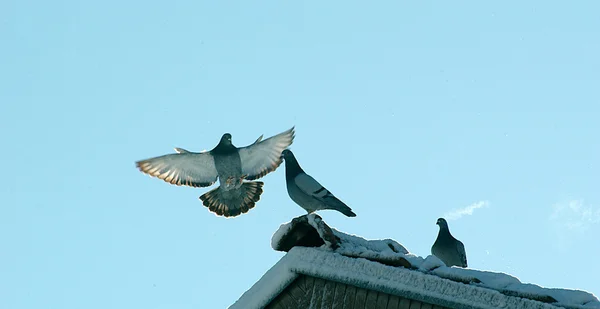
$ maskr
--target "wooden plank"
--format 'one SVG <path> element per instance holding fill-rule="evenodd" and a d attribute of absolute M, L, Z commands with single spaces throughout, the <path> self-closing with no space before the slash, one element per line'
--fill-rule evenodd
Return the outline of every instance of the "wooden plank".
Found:
<path fill-rule="evenodd" d="M 421 302 L 400 297 L 388 294 L 360 288 L 353 286 L 313 277 L 301 275 L 293 282 L 269 304 L 265 307 L 268 309 L 302 309 L 307 308 L 316 309 L 320 308 L 327 309 L 451 309 L 445 307 Z"/>
<path fill-rule="evenodd" d="M 334 300 L 331 307 L 333 309 L 345 309 L 344 305 L 344 301 L 346 292 L 347 285 L 339 283 L 336 283 L 335 288 L 334 296 Z"/>
<path fill-rule="evenodd" d="M 422 303 L 418 301 L 414 300 L 411 300 L 410 303 L 410 307 L 408 308 L 413 309 L 421 309 L 421 305 Z"/>
<path fill-rule="evenodd" d="M 400 299 L 401 298 L 395 295 L 389 295 L 389 300 L 387 305 L 387 309 L 398 309 L 399 307 Z"/>
<path fill-rule="evenodd" d="M 353 286 L 349 285 L 346 288 L 344 299 L 344 307 L 342 308 L 349 309 L 356 309 L 355 303 L 357 288 Z"/>
<path fill-rule="evenodd" d="M 294 293 L 292 292 L 294 291 L 289 291 L 288 295 L 290 295 L 290 299 L 291 299 L 297 304 L 297 308 L 306 308 L 308 307 L 310 302 L 309 291 L 306 291 L 302 292 L 302 290 L 299 285 L 293 290 L 298 292 Z M 295 296 L 297 295 L 302 295 L 299 297 Z"/>
<path fill-rule="evenodd" d="M 279 295 L 268 305 L 267 304 L 266 308 L 271 309 L 288 309 L 292 308 L 295 309 L 306 308 L 308 305 L 308 298 L 305 292 L 301 288 L 301 284 L 302 280 L 295 280 Z"/>
<path fill-rule="evenodd" d="M 266 308 L 273 309 L 283 309 L 287 307 L 291 307 L 289 303 L 289 297 L 287 297 L 286 292 L 287 291 L 284 291 L 274 299 L 268 304 Z M 295 307 L 294 305 L 292 308 Z"/>
<path fill-rule="evenodd" d="M 281 308 L 302 308 L 300 303 L 299 303 L 290 296 L 290 292 L 288 291 L 284 291 L 281 295 L 279 304 L 283 307 Z M 302 300 L 299 301 L 302 302 Z"/>
<path fill-rule="evenodd" d="M 377 303 L 377 296 L 378 292 L 371 290 L 366 290 L 366 294 L 365 307 L 367 309 L 376 309 Z"/>
<path fill-rule="evenodd" d="M 284 305 L 282 305 L 283 300 L 281 299 L 285 297 L 284 295 L 285 291 L 284 289 L 284 291 L 273 299 L 265 308 L 270 309 L 283 309 L 284 307 Z"/>
<path fill-rule="evenodd" d="M 286 289 L 289 293 L 289 297 L 295 302 L 299 304 L 305 302 L 309 298 L 309 294 L 308 296 L 310 290 L 306 287 L 306 276 L 300 276 Z"/>
<path fill-rule="evenodd" d="M 365 303 L 366 305 L 367 290 L 361 288 L 357 288 L 355 302 L 355 306 L 354 304 L 355 309 L 364 309 L 366 308 Z"/>
<path fill-rule="evenodd" d="M 327 280 L 324 280 L 324 284 L 322 292 L 322 295 L 321 308 L 331 308 L 333 305 L 334 300 L 335 288 L 338 283 Z"/>
<path fill-rule="evenodd" d="M 426 303 L 422 303 L 421 308 L 422 309 L 433 309 L 433 305 L 431 304 Z"/>
<path fill-rule="evenodd" d="M 377 295 L 376 308 L 381 309 L 387 309 L 388 307 L 388 305 L 389 299 L 391 295 L 384 293 L 377 293 Z"/>
<path fill-rule="evenodd" d="M 308 306 L 312 309 L 319 309 L 321 308 L 323 293 L 323 289 L 325 284 L 324 280 L 318 278 L 314 278 L 313 283 L 314 281 L 313 286 L 312 293 L 308 294 L 310 295 L 310 306 Z"/>
<path fill-rule="evenodd" d="M 405 298 L 401 298 L 400 301 L 398 308 L 399 309 L 410 309 L 410 300 Z"/>
<path fill-rule="evenodd" d="M 283 309 L 283 305 L 281 305 L 279 297 L 270 302 L 265 308 L 266 309 Z"/>
<path fill-rule="evenodd" d="M 310 294 L 313 289 L 315 280 L 315 278 L 310 276 L 303 276 L 304 278 L 304 283 L 303 283 L 306 290 L 309 294 Z"/>

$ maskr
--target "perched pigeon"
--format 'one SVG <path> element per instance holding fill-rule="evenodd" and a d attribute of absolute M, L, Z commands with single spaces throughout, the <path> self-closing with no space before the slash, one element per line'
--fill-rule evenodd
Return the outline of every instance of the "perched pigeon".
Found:
<path fill-rule="evenodd" d="M 152 158 L 136 162 L 137 168 L 144 173 L 163 180 L 171 184 L 195 187 L 208 187 L 215 183 L 218 178 L 220 186 L 200 196 L 204 206 L 208 207 L 210 211 L 220 216 L 234 217 L 247 212 L 254 207 L 263 191 L 263 182 L 258 181 L 252 182 L 243 180 L 256 180 L 277 169 L 282 162 L 281 154 L 284 149 L 291 145 L 295 136 L 294 126 L 288 130 L 262 141 L 262 135 L 252 144 L 245 147 L 237 148 L 232 143 L 231 134 L 227 133 L 223 135 L 219 143 L 214 149 L 197 153 L 181 148 L 175 148 L 176 153 Z"/>
<path fill-rule="evenodd" d="M 303 208 L 309 213 L 319 210 L 330 209 L 337 210 L 349 217 L 355 217 L 356 215 L 352 210 L 313 178 L 304 172 L 297 161 L 294 155 L 289 149 L 285 149 L 282 153 L 285 162 L 287 190 L 290 197 L 293 201 Z"/>
<path fill-rule="evenodd" d="M 467 259 L 465 249 L 463 243 L 452 236 L 449 230 L 447 222 L 444 218 L 439 218 L 436 223 L 440 228 L 437 238 L 431 249 L 431 253 L 445 263 L 447 267 L 456 266 L 466 268 L 467 266 Z"/>

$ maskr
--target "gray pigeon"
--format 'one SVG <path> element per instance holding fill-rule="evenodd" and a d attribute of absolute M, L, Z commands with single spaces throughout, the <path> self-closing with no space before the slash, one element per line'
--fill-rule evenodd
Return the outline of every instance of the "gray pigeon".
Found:
<path fill-rule="evenodd" d="M 439 218 L 436 223 L 440 228 L 437 238 L 431 249 L 431 253 L 445 263 L 447 267 L 456 266 L 466 268 L 467 266 L 467 259 L 465 249 L 463 243 L 452 236 L 449 230 L 447 221 L 443 218 Z"/>
<path fill-rule="evenodd" d="M 220 186 L 200 196 L 204 206 L 217 215 L 228 217 L 234 217 L 247 212 L 254 207 L 263 191 L 263 182 L 258 181 L 252 182 L 243 180 L 256 180 L 277 169 L 282 162 L 281 154 L 284 149 L 291 145 L 295 136 L 294 126 L 288 130 L 262 141 L 262 135 L 252 144 L 245 147 L 235 147 L 232 143 L 231 134 L 225 133 L 216 147 L 209 151 L 192 152 L 182 148 L 175 148 L 176 153 L 156 157 L 136 162 L 136 166 L 141 172 L 179 186 L 184 185 L 192 187 L 209 187 L 218 179 Z"/>
<path fill-rule="evenodd" d="M 304 172 L 297 161 L 293 153 L 289 149 L 285 149 L 282 153 L 285 163 L 287 191 L 291 199 L 309 213 L 319 210 L 323 210 L 328 209 L 337 210 L 345 215 L 349 217 L 354 217 L 357 215 L 349 207 L 337 198 L 329 191 L 309 175 Z"/>
<path fill-rule="evenodd" d="M 192 153 L 192 152 L 183 148 L 175 147 L 174 150 L 178 153 Z M 248 147 L 254 145 L 258 143 L 262 140 L 263 136 L 262 134 L 261 136 L 259 136 L 257 140 L 252 144 L 246 147 Z"/>

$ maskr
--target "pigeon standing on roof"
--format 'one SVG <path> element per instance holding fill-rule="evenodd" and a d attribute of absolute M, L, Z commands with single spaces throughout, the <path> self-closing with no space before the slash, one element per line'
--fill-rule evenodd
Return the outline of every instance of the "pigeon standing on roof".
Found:
<path fill-rule="evenodd" d="M 439 218 L 436 223 L 440 229 L 436 240 L 431 249 L 431 253 L 445 263 L 447 267 L 456 266 L 466 268 L 467 266 L 467 259 L 464 246 L 462 242 L 452 236 L 449 230 L 447 221 L 443 218 Z"/>
<path fill-rule="evenodd" d="M 345 215 L 349 217 L 354 217 L 357 215 L 349 207 L 337 198 L 329 191 L 308 174 L 306 174 L 300 166 L 294 155 L 289 149 L 285 149 L 282 153 L 285 163 L 287 191 L 291 199 L 309 213 L 319 210 L 323 210 L 328 209 L 337 210 Z"/>
<path fill-rule="evenodd" d="M 225 133 L 221 138 L 219 144 L 210 151 L 192 152 L 182 148 L 175 148 L 176 153 L 156 157 L 136 162 L 136 166 L 141 172 L 179 186 L 184 185 L 194 187 L 209 187 L 218 179 L 220 186 L 200 196 L 204 206 L 217 215 L 228 217 L 234 217 L 247 212 L 254 207 L 263 191 L 263 181 L 243 181 L 258 179 L 277 169 L 282 162 L 281 154 L 284 149 L 291 145 L 295 136 L 294 126 L 288 130 L 264 140 L 261 135 L 253 144 L 238 148 L 232 144 L 231 134 Z"/>

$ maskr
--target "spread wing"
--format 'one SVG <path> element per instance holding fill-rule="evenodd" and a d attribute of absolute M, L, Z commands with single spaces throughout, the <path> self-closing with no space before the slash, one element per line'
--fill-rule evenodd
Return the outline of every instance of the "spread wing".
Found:
<path fill-rule="evenodd" d="M 262 140 L 263 136 L 263 135 L 259 136 L 258 139 L 252 144 L 257 144 L 258 143 Z"/>
<path fill-rule="evenodd" d="M 176 147 L 174 148 L 177 153 L 191 153 L 191 151 L 181 148 Z"/>
<path fill-rule="evenodd" d="M 206 187 L 215 183 L 218 176 L 213 156 L 209 152 L 193 153 L 182 149 L 175 154 L 169 154 L 136 162 L 137 168 L 142 172 L 149 175 L 163 180 L 166 182 L 179 186 L 184 185 L 194 187 Z"/>
<path fill-rule="evenodd" d="M 291 145 L 295 136 L 294 127 L 286 131 L 261 141 L 260 138 L 254 143 L 245 147 L 239 148 L 239 152 L 242 168 L 242 173 L 247 175 L 246 180 L 252 180 L 260 178 L 273 171 L 282 163 L 281 155 L 282 151 Z"/>

